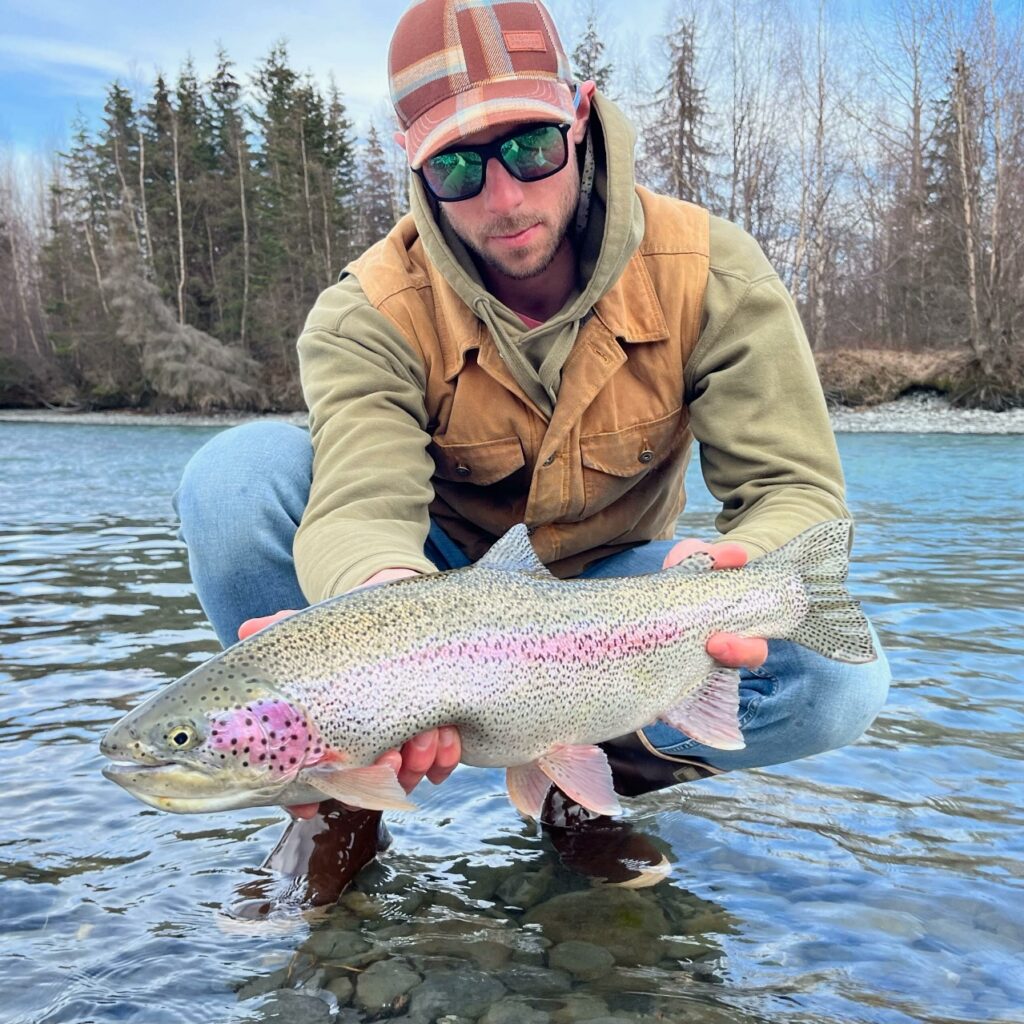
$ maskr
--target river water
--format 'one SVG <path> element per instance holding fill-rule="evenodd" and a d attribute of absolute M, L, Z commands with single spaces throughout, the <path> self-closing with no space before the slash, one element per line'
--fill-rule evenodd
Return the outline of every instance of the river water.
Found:
<path fill-rule="evenodd" d="M 367 1021 L 389 1015 L 398 1020 L 535 1024 L 551 1021 L 882 1022 L 1024 1021 L 1024 525 L 1020 438 L 936 435 L 842 435 L 840 440 L 858 532 L 852 587 L 880 628 L 896 679 L 890 702 L 866 737 L 852 747 L 789 765 L 697 783 L 635 802 L 631 822 L 668 850 L 675 866 L 670 881 L 640 893 L 592 887 L 561 868 L 546 841 L 518 818 L 504 796 L 502 773 L 462 768 L 443 786 L 418 789 L 419 812 L 393 817 L 394 846 L 330 912 L 282 915 L 263 923 L 240 923 L 227 912 L 283 828 L 283 813 L 263 808 L 191 817 L 151 811 L 102 778 L 97 739 L 128 707 L 218 649 L 192 592 L 168 499 L 184 462 L 214 431 L 199 428 L 0 424 L 0 1022 L 71 1022 Z M 680 532 L 708 534 L 714 505 L 692 479 L 694 498 Z"/>

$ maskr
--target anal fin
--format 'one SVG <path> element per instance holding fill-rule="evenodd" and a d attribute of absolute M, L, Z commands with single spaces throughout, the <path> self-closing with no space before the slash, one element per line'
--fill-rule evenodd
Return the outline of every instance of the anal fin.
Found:
<path fill-rule="evenodd" d="M 658 715 L 661 720 L 700 743 L 719 749 L 730 750 L 743 749 L 745 744 L 738 722 L 740 676 L 738 670 L 717 665 L 704 679 L 699 686 L 675 705 Z"/>

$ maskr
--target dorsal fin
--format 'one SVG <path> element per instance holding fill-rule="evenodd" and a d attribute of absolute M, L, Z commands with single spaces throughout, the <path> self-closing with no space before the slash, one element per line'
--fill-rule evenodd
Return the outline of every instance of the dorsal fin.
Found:
<path fill-rule="evenodd" d="M 554 578 L 537 555 L 530 541 L 528 528 L 523 524 L 517 524 L 499 538 L 486 554 L 476 563 L 477 567 L 510 572 L 526 573 Z"/>

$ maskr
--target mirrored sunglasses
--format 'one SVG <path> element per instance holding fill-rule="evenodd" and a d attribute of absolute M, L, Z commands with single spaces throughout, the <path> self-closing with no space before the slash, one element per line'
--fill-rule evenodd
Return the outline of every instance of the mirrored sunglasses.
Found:
<path fill-rule="evenodd" d="M 494 156 L 513 177 L 522 182 L 538 181 L 555 174 L 567 165 L 569 148 L 567 138 L 570 124 L 538 124 L 526 128 L 520 127 L 509 134 L 484 145 L 453 147 L 427 159 L 417 171 L 433 197 L 442 202 L 454 202 L 472 198 L 481 192 L 485 184 L 487 163 Z"/>

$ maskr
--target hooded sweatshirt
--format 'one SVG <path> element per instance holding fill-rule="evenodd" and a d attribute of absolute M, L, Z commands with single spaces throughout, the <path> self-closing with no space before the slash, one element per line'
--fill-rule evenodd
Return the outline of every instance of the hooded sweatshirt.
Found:
<path fill-rule="evenodd" d="M 633 179 L 633 132 L 617 106 L 596 94 L 591 117 L 595 172 L 583 229 L 576 239 L 580 284 L 559 313 L 534 329 L 487 292 L 471 256 L 453 233 L 438 222 L 418 176 L 411 176 L 412 213 L 320 296 L 299 339 L 300 372 L 310 415 L 314 468 L 309 502 L 294 544 L 299 583 L 312 602 L 344 592 L 385 568 L 435 569 L 422 553 L 432 511 L 472 557 L 480 557 L 488 530 L 461 523 L 443 489 L 439 428 L 451 410 L 451 393 L 438 393 L 437 382 L 458 386 L 439 371 L 439 352 L 422 338 L 402 301 L 416 301 L 438 310 L 436 326 L 442 337 L 448 326 L 435 283 L 439 275 L 457 306 L 454 319 L 476 326 L 483 348 L 489 338 L 524 406 L 541 427 L 554 416 L 564 367 L 597 303 L 614 288 L 639 252 L 654 260 L 645 241 L 644 204 Z M 709 222 L 709 261 L 696 342 L 683 367 L 675 474 L 664 475 L 664 486 L 679 493 L 670 522 L 663 509 L 653 527 L 639 509 L 631 526 L 595 545 L 594 558 L 657 536 L 668 536 L 683 501 L 681 479 L 691 432 L 699 444 L 704 481 L 723 506 L 716 525 L 754 556 L 774 549 L 816 521 L 846 515 L 840 466 L 813 360 L 793 302 L 754 241 L 738 228 L 713 216 Z M 564 576 L 587 564 L 586 551 L 551 567 Z M 392 268 L 382 292 L 381 259 Z M 397 260 L 401 288 L 392 285 Z"/>

